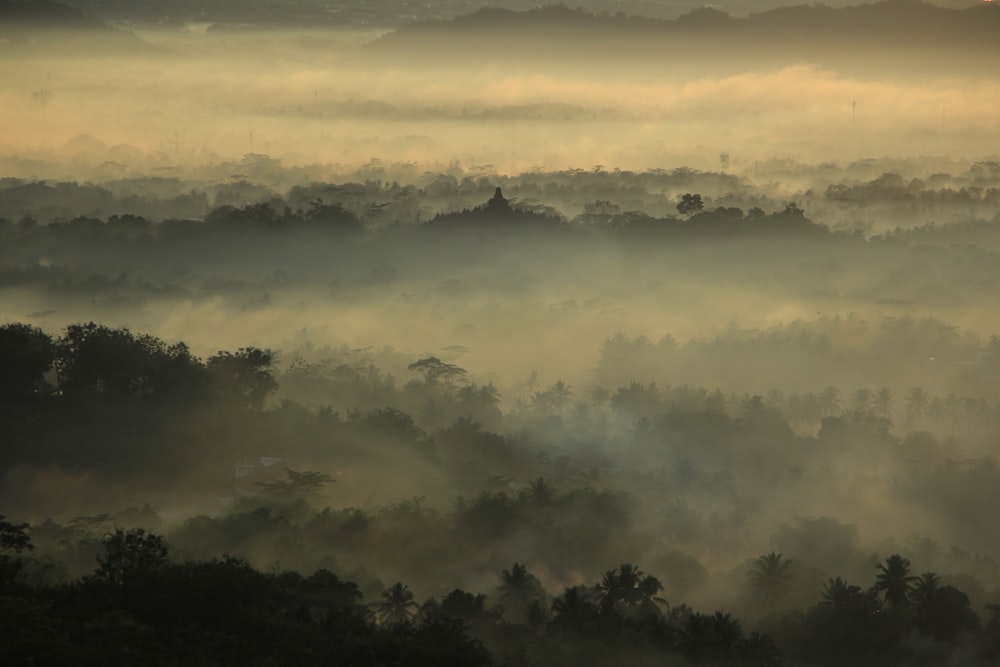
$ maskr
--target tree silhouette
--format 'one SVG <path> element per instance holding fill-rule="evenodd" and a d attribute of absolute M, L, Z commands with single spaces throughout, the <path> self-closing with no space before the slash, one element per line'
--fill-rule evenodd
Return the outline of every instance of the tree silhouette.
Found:
<path fill-rule="evenodd" d="M 95 573 L 95 579 L 119 586 L 127 585 L 140 578 L 148 576 L 164 568 L 168 564 L 167 555 L 169 549 L 163 538 L 154 534 L 148 534 L 141 528 L 124 531 L 119 529 L 103 540 L 104 553 L 98 557 L 98 567 Z"/>
<path fill-rule="evenodd" d="M 198 397 L 204 368 L 183 343 L 169 346 L 158 338 L 145 334 L 136 335 L 124 327 L 116 329 L 91 323 L 68 325 L 65 334 L 55 342 L 55 365 L 61 392 L 73 396 L 95 396 L 118 400 L 155 397 L 178 396 Z"/>
<path fill-rule="evenodd" d="M 501 584 L 499 588 L 500 601 L 504 609 L 504 619 L 511 623 L 526 623 L 531 616 L 530 611 L 534 605 L 545 609 L 546 594 L 538 579 L 528 571 L 526 567 L 522 564 L 515 562 L 510 569 L 501 571 Z"/>
<path fill-rule="evenodd" d="M 597 587 L 600 594 L 600 606 L 603 612 L 613 612 L 631 615 L 662 615 L 657 604 L 667 605 L 667 601 L 656 594 L 663 589 L 659 580 L 650 575 L 644 575 L 641 570 L 630 564 L 621 564 L 617 570 L 608 570 Z"/>
<path fill-rule="evenodd" d="M 774 552 L 770 552 L 756 560 L 753 568 L 747 574 L 751 587 L 762 603 L 769 608 L 779 602 L 786 594 L 791 580 L 792 574 L 793 561 L 783 559 L 782 555 Z"/>
<path fill-rule="evenodd" d="M 901 607 L 907 605 L 910 600 L 910 593 L 918 577 L 910 576 L 910 561 L 897 554 L 893 554 L 887 558 L 884 563 L 878 565 L 878 573 L 876 577 L 875 591 L 884 591 L 884 599 L 892 607 Z"/>
<path fill-rule="evenodd" d="M 866 414 L 870 411 L 872 399 L 872 394 L 869 389 L 864 387 L 855 391 L 853 398 L 853 410 L 860 414 Z"/>
<path fill-rule="evenodd" d="M 466 374 L 466 370 L 456 365 L 447 363 L 442 361 L 436 357 L 431 356 L 419 360 L 409 365 L 408 370 L 419 372 L 424 375 L 425 382 L 429 385 L 436 385 L 440 383 L 448 385 L 452 385 L 465 379 Z"/>
<path fill-rule="evenodd" d="M 982 629 L 978 616 L 971 610 L 969 596 L 952 586 L 937 587 L 918 603 L 915 610 L 915 626 L 920 633 L 940 641 L 955 643 L 962 635 L 973 636 Z"/>
<path fill-rule="evenodd" d="M 26 531 L 29 527 L 28 523 L 15 524 L 8 522 L 4 515 L 0 514 L 0 591 L 14 583 L 22 569 L 24 564 L 21 558 L 21 554 L 27 551 L 32 551 L 34 547 L 29 536 Z"/>
<path fill-rule="evenodd" d="M 681 214 L 689 216 L 704 209 L 704 205 L 700 194 L 695 194 L 685 193 L 681 198 L 676 207 Z"/>
<path fill-rule="evenodd" d="M 382 600 L 373 604 L 375 617 L 379 624 L 390 624 L 407 623 L 412 620 L 418 607 L 412 592 L 401 582 L 397 582 L 381 593 Z"/>
<path fill-rule="evenodd" d="M 326 485 L 335 481 L 333 477 L 327 474 L 314 471 L 306 471 L 300 472 L 292 470 L 286 467 L 286 479 L 269 481 L 257 482 L 257 485 L 261 487 L 261 493 L 264 497 L 279 500 L 289 500 L 305 498 L 321 491 Z"/>
<path fill-rule="evenodd" d="M 580 632 L 597 623 L 599 608 L 595 601 L 595 591 L 584 586 L 566 587 L 563 594 L 554 599 L 551 607 L 555 616 L 554 623 L 557 627 Z"/>
<path fill-rule="evenodd" d="M 221 351 L 207 360 L 207 369 L 212 380 L 218 397 L 236 407 L 259 410 L 267 397 L 279 387 L 270 370 L 276 356 L 271 350 L 252 347 L 240 348 L 237 352 Z"/>
<path fill-rule="evenodd" d="M 907 421 L 911 426 L 919 421 L 926 413 L 928 407 L 929 399 L 927 393 L 920 387 L 914 386 L 907 395 L 906 400 Z"/>
<path fill-rule="evenodd" d="M 819 397 L 821 408 L 824 415 L 835 415 L 840 413 L 840 392 L 835 386 L 827 386 Z"/>
<path fill-rule="evenodd" d="M 49 335 L 37 328 L 25 324 L 13 323 L 0 326 L 0 399 L 9 399 L 30 396 L 43 381 L 45 373 L 52 368 L 54 357 L 54 345 Z"/>
<path fill-rule="evenodd" d="M 545 390 L 537 392 L 532 396 L 532 408 L 537 412 L 544 415 L 548 415 L 560 413 L 569 404 L 572 393 L 571 387 L 561 380 L 558 381 Z"/>
<path fill-rule="evenodd" d="M 686 656 L 693 659 L 699 664 L 731 664 L 742 642 L 742 629 L 738 620 L 727 613 L 716 612 L 711 615 L 696 613 L 690 614 L 684 627 L 682 650 Z"/>
<path fill-rule="evenodd" d="M 934 572 L 926 572 L 918 577 L 912 587 L 910 594 L 911 599 L 915 604 L 919 606 L 932 598 L 939 588 L 940 579 Z"/>
<path fill-rule="evenodd" d="M 889 387 L 882 387 L 876 394 L 874 398 L 874 405 L 878 415 L 888 422 L 892 422 L 895 397 Z"/>
<path fill-rule="evenodd" d="M 554 492 L 550 483 L 546 481 L 543 477 L 539 477 L 530 483 L 527 492 L 527 496 L 533 504 L 540 507 L 544 507 L 550 505 L 554 499 Z"/>

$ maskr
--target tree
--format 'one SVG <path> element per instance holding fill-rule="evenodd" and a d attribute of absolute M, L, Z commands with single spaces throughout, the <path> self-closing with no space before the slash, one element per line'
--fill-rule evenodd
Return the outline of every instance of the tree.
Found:
<path fill-rule="evenodd" d="M 742 629 L 738 620 L 727 613 L 716 612 L 711 615 L 696 613 L 690 615 L 684 628 L 684 637 L 682 643 L 682 652 L 698 664 L 733 664 L 732 658 L 739 650 L 743 642 Z"/>
<path fill-rule="evenodd" d="M 895 397 L 892 392 L 888 387 L 882 387 L 876 394 L 874 399 L 875 407 L 879 415 L 888 422 L 892 421 Z"/>
<path fill-rule="evenodd" d="M 221 351 L 207 360 L 207 368 L 217 395 L 220 399 L 237 407 L 260 410 L 266 397 L 278 388 L 278 383 L 274 378 L 270 368 L 276 358 L 272 350 L 253 347 L 240 348 L 236 353 Z"/>
<path fill-rule="evenodd" d="M 821 606 L 836 608 L 843 608 L 855 606 L 866 609 L 875 614 L 878 609 L 877 601 L 871 593 L 864 591 L 858 586 L 848 584 L 845 580 L 840 577 L 828 579 L 823 592 Z"/>
<path fill-rule="evenodd" d="M 695 194 L 685 193 L 681 198 L 676 207 L 681 214 L 689 216 L 704 209 L 704 205 L 700 194 Z"/>
<path fill-rule="evenodd" d="M 884 591 L 884 598 L 890 607 L 899 607 L 906 606 L 910 600 L 910 592 L 918 578 L 910 575 L 910 561 L 896 553 L 886 559 L 885 563 L 878 565 L 878 573 L 876 577 L 875 591 Z"/>
<path fill-rule="evenodd" d="M 168 546 L 163 538 L 151 533 L 147 534 L 142 528 L 125 531 L 118 529 L 103 539 L 104 554 L 98 557 L 98 568 L 95 574 L 95 579 L 119 586 L 124 586 L 164 568 L 168 563 Z"/>
<path fill-rule="evenodd" d="M 553 502 L 555 494 L 551 484 L 542 477 L 538 477 L 528 485 L 527 496 L 534 505 L 540 507 L 544 507 L 549 505 Z"/>
<path fill-rule="evenodd" d="M 910 592 L 911 599 L 918 607 L 926 601 L 932 598 L 939 588 L 940 579 L 934 572 L 926 572 L 917 579 Z"/>
<path fill-rule="evenodd" d="M 528 571 L 525 565 L 515 562 L 511 569 L 501 571 L 501 584 L 499 588 L 499 597 L 504 610 L 504 617 L 507 622 L 519 624 L 527 623 L 531 615 L 530 611 L 534 604 L 545 609 L 546 595 L 544 589 L 538 579 Z"/>
<path fill-rule="evenodd" d="M 54 357 L 54 346 L 50 337 L 40 329 L 25 324 L 13 323 L 0 326 L 0 394 L 0 398 L 5 399 L 30 396 L 44 380 L 44 374 L 52 368 Z"/>
<path fill-rule="evenodd" d="M 599 608 L 595 601 L 594 591 L 584 586 L 566 587 L 563 594 L 554 599 L 551 608 L 555 616 L 553 623 L 558 627 L 579 632 L 596 623 L 599 613 Z"/>
<path fill-rule="evenodd" d="M 839 413 L 840 409 L 840 393 L 838 389 L 832 385 L 826 387 L 819 397 L 820 404 L 823 415 L 834 415 Z"/>
<path fill-rule="evenodd" d="M 751 587 L 758 596 L 765 607 L 772 607 L 782 599 L 787 592 L 792 576 L 793 561 L 784 559 L 780 553 L 771 552 L 758 558 L 753 568 L 747 574 Z"/>
<path fill-rule="evenodd" d="M 256 483 L 261 487 L 261 495 L 278 500 L 291 500 L 300 499 L 320 492 L 326 485 L 335 481 L 330 475 L 314 471 L 306 471 L 300 472 L 292 470 L 286 467 L 286 479 L 261 482 Z"/>
<path fill-rule="evenodd" d="M 376 621 L 382 624 L 390 624 L 407 623 L 411 621 L 415 614 L 418 606 L 414 599 L 413 593 L 402 582 L 397 582 L 381 593 L 382 600 L 373 604 Z"/>
<path fill-rule="evenodd" d="M 319 228 L 344 235 L 359 236 L 364 233 L 364 223 L 354 214 L 337 203 L 325 204 L 322 199 L 317 198 L 310 202 L 309 209 L 304 213 L 303 218 L 305 222 L 314 225 Z"/>
<path fill-rule="evenodd" d="M 408 370 L 419 372 L 424 375 L 425 382 L 429 385 L 435 385 L 440 382 L 448 385 L 452 385 L 465 379 L 466 374 L 466 370 L 456 365 L 447 363 L 442 361 L 436 357 L 431 356 L 419 360 L 409 365 Z"/>
<path fill-rule="evenodd" d="M 868 414 L 871 408 L 872 398 L 871 390 L 863 387 L 855 391 L 853 398 L 853 410 L 859 414 Z"/>
<path fill-rule="evenodd" d="M 969 597 L 953 586 L 936 587 L 916 604 L 915 626 L 923 634 L 945 642 L 956 642 L 962 634 L 974 634 L 979 632 L 981 628 L 979 617 L 971 610 Z"/>
<path fill-rule="evenodd" d="M 455 589 L 442 599 L 439 609 L 441 616 L 459 621 L 475 635 L 496 625 L 500 615 L 500 611 L 495 609 L 488 609 L 486 605 L 488 598 L 485 594 L 473 594 L 460 589 Z"/>
<path fill-rule="evenodd" d="M 4 515 L 0 514 L 0 590 L 14 583 L 23 567 L 21 554 L 34 549 L 32 542 L 26 531 L 30 526 L 26 523 L 16 524 L 8 522 Z"/>
<path fill-rule="evenodd" d="M 125 327 L 115 329 L 91 323 L 69 325 L 64 335 L 56 341 L 54 362 L 61 391 L 66 395 L 95 396 L 117 400 L 184 395 L 192 396 L 200 393 L 203 367 L 183 343 L 169 346 L 161 340 L 147 334 L 134 334 Z"/>
<path fill-rule="evenodd" d="M 532 408 L 537 412 L 544 415 L 548 415 L 560 413 L 569 404 L 572 393 L 570 386 L 560 379 L 558 381 L 545 390 L 537 392 L 532 396 Z"/>
<path fill-rule="evenodd" d="M 641 570 L 630 564 L 621 564 L 617 570 L 608 570 L 596 588 L 601 593 L 600 604 L 602 611 L 644 616 L 650 614 L 661 615 L 658 604 L 667 605 L 666 600 L 656 596 L 663 588 L 659 580 L 652 576 L 644 575 Z"/>
<path fill-rule="evenodd" d="M 906 398 L 907 421 L 911 425 L 920 420 L 926 413 L 929 399 L 927 394 L 921 387 L 915 386 L 910 391 Z"/>

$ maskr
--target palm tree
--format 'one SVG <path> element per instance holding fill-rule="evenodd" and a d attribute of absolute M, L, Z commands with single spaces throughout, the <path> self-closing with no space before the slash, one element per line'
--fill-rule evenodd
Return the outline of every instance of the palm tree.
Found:
<path fill-rule="evenodd" d="M 705 412 L 711 412 L 723 414 L 726 412 L 727 402 L 727 398 L 724 392 L 720 389 L 717 389 L 706 396 L 704 407 Z"/>
<path fill-rule="evenodd" d="M 541 506 L 546 506 L 551 504 L 554 499 L 554 492 L 551 485 L 543 477 L 539 477 L 529 484 L 527 496 L 534 505 Z"/>
<path fill-rule="evenodd" d="M 538 579 L 533 575 L 529 573 L 525 565 L 515 562 L 510 570 L 502 570 L 501 575 L 501 584 L 499 588 L 499 596 L 504 609 L 504 615 L 507 621 L 513 623 L 523 623 L 527 621 L 533 604 L 537 605 L 544 610 L 545 592 Z"/>
<path fill-rule="evenodd" d="M 663 588 L 659 580 L 652 576 L 645 575 L 636 567 L 630 564 L 621 564 L 617 570 L 608 570 L 597 587 L 600 594 L 600 603 L 602 610 L 623 612 L 630 610 L 643 614 L 648 613 L 661 614 L 657 604 L 667 605 L 666 600 L 656 596 Z"/>
<path fill-rule="evenodd" d="M 855 391 L 853 398 L 853 407 L 854 411 L 860 414 L 867 414 L 870 410 L 872 398 L 872 394 L 869 389 L 864 387 Z"/>
<path fill-rule="evenodd" d="M 590 397 L 592 405 L 598 410 L 606 408 L 611 397 L 611 392 L 604 387 L 598 386 L 590 391 Z"/>
<path fill-rule="evenodd" d="M 582 586 L 567 587 L 562 595 L 553 600 L 551 608 L 555 617 L 554 624 L 579 630 L 598 618 L 598 608 L 593 599 L 594 595 L 592 590 Z"/>
<path fill-rule="evenodd" d="M 532 397 L 532 406 L 535 411 L 544 415 L 557 414 L 561 413 L 570 403 L 572 392 L 570 386 L 560 379 L 548 388 L 542 391 L 536 392 Z"/>
<path fill-rule="evenodd" d="M 773 552 L 758 558 L 755 562 L 754 568 L 748 572 L 748 578 L 751 586 L 766 607 L 770 607 L 777 603 L 786 594 L 792 575 L 793 561 L 784 559 L 781 554 Z"/>
<path fill-rule="evenodd" d="M 832 385 L 826 387 L 819 397 L 819 400 L 823 415 L 826 416 L 837 415 L 840 411 L 840 393 L 838 389 Z"/>
<path fill-rule="evenodd" d="M 1000 634 L 1000 604 L 994 603 L 985 604 L 985 607 L 989 613 L 989 618 L 986 625 L 986 629 L 989 634 L 993 636 Z"/>
<path fill-rule="evenodd" d="M 724 653 L 734 652 L 742 637 L 742 629 L 739 621 L 727 613 L 718 611 L 711 615 L 695 613 L 688 618 L 684 631 L 684 637 L 683 641 L 688 651 L 696 656 L 702 653 L 717 651 Z"/>
<path fill-rule="evenodd" d="M 510 570 L 503 570 L 501 573 L 502 584 L 500 588 L 503 594 L 508 594 L 519 591 L 526 587 L 534 577 L 529 574 L 525 565 L 515 562 Z"/>
<path fill-rule="evenodd" d="M 408 622 L 415 616 L 418 606 L 414 599 L 413 593 L 401 582 L 397 582 L 381 593 L 382 601 L 374 603 L 374 611 L 376 620 L 382 624 L 392 624 Z"/>
<path fill-rule="evenodd" d="M 917 579 L 911 590 L 910 595 L 911 600 L 919 606 L 926 603 L 931 600 L 939 589 L 940 578 L 933 572 L 926 572 Z"/>
<path fill-rule="evenodd" d="M 893 406 L 895 398 L 891 390 L 887 387 L 882 387 L 875 396 L 874 401 L 875 408 L 883 419 L 891 423 L 893 415 Z"/>
<path fill-rule="evenodd" d="M 827 606 L 841 606 L 848 602 L 850 599 L 861 592 L 860 587 L 849 585 L 846 580 L 839 577 L 834 578 L 830 578 L 824 588 L 822 596 L 824 600 L 820 603 Z"/>
<path fill-rule="evenodd" d="M 907 408 L 907 421 L 911 426 L 925 415 L 928 405 L 928 395 L 921 387 L 915 386 L 910 391 L 906 398 Z"/>
<path fill-rule="evenodd" d="M 910 575 L 910 561 L 896 553 L 887 558 L 884 564 L 877 565 L 879 572 L 876 578 L 875 591 L 884 591 L 884 600 L 892 607 L 900 607 L 908 604 L 911 590 L 918 578 Z"/>

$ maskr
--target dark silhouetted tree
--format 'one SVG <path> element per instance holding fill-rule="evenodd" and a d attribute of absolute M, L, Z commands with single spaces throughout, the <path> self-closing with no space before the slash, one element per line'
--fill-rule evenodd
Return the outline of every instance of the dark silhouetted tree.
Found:
<path fill-rule="evenodd" d="M 929 398 L 926 392 L 920 387 L 913 387 L 907 395 L 906 400 L 907 423 L 911 426 L 919 421 L 926 414 L 929 403 Z"/>
<path fill-rule="evenodd" d="M 397 582 L 383 592 L 380 601 L 373 604 L 375 618 L 381 624 L 390 624 L 407 623 L 411 621 L 415 615 L 418 606 L 414 599 L 413 593 L 402 582 Z"/>
<path fill-rule="evenodd" d="M 103 540 L 104 553 L 98 557 L 98 567 L 94 576 L 97 580 L 120 586 L 128 585 L 139 578 L 148 576 L 164 568 L 168 563 L 168 546 L 163 538 L 154 534 L 148 534 L 141 528 L 124 531 L 119 529 Z"/>
<path fill-rule="evenodd" d="M 597 603 L 597 593 L 591 589 L 583 586 L 567 587 L 563 594 L 554 599 L 552 605 L 552 611 L 555 616 L 553 623 L 556 628 L 578 632 L 583 632 L 596 624 L 599 616 L 599 607 Z"/>
<path fill-rule="evenodd" d="M 875 591 L 884 592 L 884 598 L 889 607 L 897 607 L 906 606 L 910 600 L 910 592 L 917 577 L 910 575 L 910 561 L 897 554 L 893 554 L 886 559 L 885 563 L 878 565 L 878 573 L 876 577 Z"/>
<path fill-rule="evenodd" d="M 780 602 L 787 593 L 792 577 L 793 561 L 783 559 L 781 554 L 772 552 L 758 558 L 747 576 L 752 589 L 762 604 L 769 609 Z"/>
<path fill-rule="evenodd" d="M 42 386 L 45 373 L 52 368 L 54 359 L 54 345 L 52 339 L 40 329 L 25 324 L 13 323 L 0 326 L 0 399 L 9 399 L 29 396 Z"/>
<path fill-rule="evenodd" d="M 138 398 L 187 396 L 193 398 L 198 398 L 204 368 L 183 343 L 169 346 L 158 338 L 145 334 L 137 335 L 124 328 L 114 329 L 91 322 L 83 325 L 77 324 L 68 326 L 64 335 L 56 341 L 55 365 L 60 389 L 67 395 L 97 396 L 117 400 Z"/>
<path fill-rule="evenodd" d="M 701 195 L 686 193 L 681 198 L 676 207 L 681 214 L 689 216 L 702 210 L 704 206 Z"/>
<path fill-rule="evenodd" d="M 501 584 L 499 588 L 499 596 L 505 620 L 510 623 L 521 624 L 527 623 L 532 617 L 531 611 L 538 608 L 547 609 L 547 596 L 539 580 L 527 570 L 525 565 L 515 562 L 510 569 L 501 571 Z"/>
<path fill-rule="evenodd" d="M 286 479 L 260 482 L 256 483 L 261 487 L 261 495 L 267 498 L 284 501 L 302 499 L 318 493 L 327 485 L 335 481 L 333 477 L 327 474 L 314 471 L 306 471 L 300 472 L 292 470 L 286 467 Z"/>
<path fill-rule="evenodd" d="M 606 612 L 617 612 L 630 615 L 642 615 L 653 614 L 658 616 L 662 613 L 657 604 L 667 605 L 666 600 L 656 596 L 663 589 L 662 585 L 654 576 L 646 575 L 630 564 L 621 564 L 617 570 L 608 570 L 597 587 L 601 595 L 600 601 L 601 609 Z"/>
<path fill-rule="evenodd" d="M 29 527 L 28 523 L 15 524 L 7 521 L 5 516 L 0 513 L 0 591 L 14 584 L 24 565 L 22 554 L 35 549 L 26 531 Z"/>
<path fill-rule="evenodd" d="M 255 409 L 260 409 L 265 399 L 279 387 L 272 374 L 271 368 L 276 356 L 271 350 L 248 347 L 239 349 L 236 353 L 221 351 L 207 360 L 207 369 L 218 398 L 237 407 Z"/>
<path fill-rule="evenodd" d="M 465 379 L 466 374 L 466 370 L 456 365 L 444 362 L 434 356 L 421 359 L 409 365 L 408 370 L 419 372 L 424 376 L 425 382 L 429 385 L 443 384 L 452 385 Z"/>

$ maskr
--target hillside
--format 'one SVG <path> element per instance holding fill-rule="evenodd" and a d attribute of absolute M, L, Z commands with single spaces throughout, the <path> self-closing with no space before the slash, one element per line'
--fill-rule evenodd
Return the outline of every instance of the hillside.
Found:
<path fill-rule="evenodd" d="M 1000 51 L 995 35 L 1000 34 L 1000 8 L 987 4 L 960 10 L 948 9 L 913 0 L 890 0 L 838 9 L 820 5 L 786 7 L 737 18 L 713 8 L 696 9 L 672 21 L 620 15 L 597 15 L 558 4 L 525 11 L 486 9 L 456 19 L 418 22 L 402 27 L 368 45 L 368 52 L 387 54 L 409 53 L 431 58 L 506 59 L 520 61 L 546 57 L 591 61 L 649 58 L 680 58 L 756 65 L 762 60 L 772 62 L 815 62 L 833 67 L 867 64 L 876 70 L 890 65 L 939 70 L 961 66 L 984 69 Z"/>
<path fill-rule="evenodd" d="M 21 55 L 46 55 L 70 53 L 77 57 L 84 55 L 91 56 L 118 53 L 122 49 L 149 49 L 148 45 L 133 34 L 117 29 L 87 15 L 79 9 L 47 0 L 7 0 L 0 3 L 0 52 Z"/>

